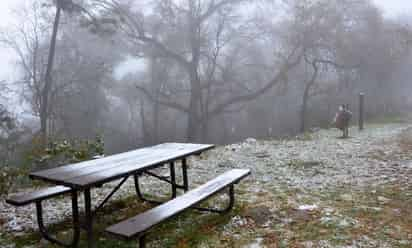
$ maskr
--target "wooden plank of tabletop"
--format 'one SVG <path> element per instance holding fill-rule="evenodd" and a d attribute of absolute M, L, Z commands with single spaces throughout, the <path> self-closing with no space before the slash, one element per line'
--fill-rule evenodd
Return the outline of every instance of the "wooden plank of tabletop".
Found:
<path fill-rule="evenodd" d="M 36 176 L 37 175 L 42 176 L 46 176 L 45 177 L 66 172 L 78 171 L 78 170 L 87 168 L 88 167 L 93 167 L 97 165 L 101 165 L 115 163 L 125 160 L 131 157 L 140 156 L 144 155 L 147 152 L 151 151 L 147 148 L 139 149 L 118 154 L 107 156 L 102 158 L 75 163 L 44 170 L 42 170 L 30 173 L 30 175 Z"/>
<path fill-rule="evenodd" d="M 87 187 L 108 182 L 129 175 L 135 174 L 136 172 L 155 167 L 159 165 L 187 157 L 191 155 L 197 154 L 206 150 L 213 148 L 215 146 L 209 145 L 202 145 L 195 148 L 195 147 L 183 149 L 182 147 L 179 149 L 172 152 L 169 151 L 165 153 L 156 153 L 157 156 L 134 163 L 127 163 L 121 166 L 118 166 L 93 173 L 73 178 L 66 179 L 65 182 L 75 187 Z"/>
<path fill-rule="evenodd" d="M 53 178 L 54 180 L 58 180 L 63 181 L 67 179 L 81 176 L 91 174 L 97 172 L 130 164 L 136 164 L 141 163 L 141 161 L 153 160 L 157 158 L 159 152 L 155 152 L 152 150 L 145 149 L 145 153 L 134 153 L 133 156 L 125 157 L 124 159 L 120 159 L 109 162 L 101 162 L 86 166 L 80 169 L 61 170 L 48 176 L 49 178 Z M 175 151 L 171 149 L 163 149 L 160 151 L 165 152 L 172 153 Z"/>
<path fill-rule="evenodd" d="M 55 168 L 34 172 L 29 175 L 34 176 L 51 177 L 57 174 L 62 175 L 60 174 L 75 172 L 86 169 L 90 167 L 97 167 L 102 169 L 112 164 L 116 164 L 120 162 L 145 156 L 148 154 L 153 154 L 157 150 L 164 150 L 170 148 L 176 147 L 177 145 L 187 147 L 194 147 L 195 144 L 190 144 L 168 143 L 158 145 L 139 149 L 118 154 L 112 155 L 99 159 L 86 161 L 78 163 L 62 166 Z"/>
<path fill-rule="evenodd" d="M 30 177 L 34 179 L 39 179 L 54 183 L 72 187 L 85 186 L 99 182 L 113 180 L 133 171 L 140 170 L 160 163 L 164 163 L 195 154 L 197 154 L 214 147 L 214 145 L 175 143 L 167 143 L 145 148 L 144 148 L 99 159 L 60 167 L 31 173 Z"/>

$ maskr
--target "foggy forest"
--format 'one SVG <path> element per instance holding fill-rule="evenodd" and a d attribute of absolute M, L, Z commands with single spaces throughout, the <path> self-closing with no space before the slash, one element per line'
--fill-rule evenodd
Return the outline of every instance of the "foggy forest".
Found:
<path fill-rule="evenodd" d="M 292 135 L 316 127 L 328 127 L 339 104 L 351 104 L 355 112 L 357 97 L 360 92 L 367 94 L 367 116 L 371 118 L 380 115 L 405 111 L 410 105 L 410 52 L 412 36 L 407 17 L 398 21 L 384 19 L 380 10 L 368 1 L 288 1 L 280 5 L 270 1 L 113 1 L 85 1 L 63 7 L 55 47 L 55 57 L 50 74 L 51 82 L 45 84 L 55 8 L 51 1 L 29 1 L 16 13 L 22 17 L 16 25 L 2 32 L 1 43 L 14 49 L 18 55 L 19 79 L 15 82 L 3 82 L 2 97 L 8 97 L 10 90 L 17 90 L 32 118 L 22 118 L 9 113 L 6 105 L 1 107 L 2 121 L 2 148 L 42 135 L 50 139 L 84 139 L 103 135 L 108 152 L 118 152 L 133 147 L 154 144 L 170 140 L 226 144 L 250 137 L 265 138 Z"/>
<path fill-rule="evenodd" d="M 381 125 L 410 115 L 412 104 L 412 14 L 389 19 L 371 0 L 138 0 L 26 0 L 14 10 L 15 23 L 0 30 L 0 46 L 14 51 L 16 76 L 12 79 L 0 79 L 0 172 L 5 171 L 0 183 L 0 192 L 10 192 L 19 187 L 14 184 L 28 185 L 28 172 L 76 162 L 170 142 L 208 144 L 225 147 L 209 156 L 212 160 L 224 157 L 235 165 L 240 159 L 234 155 L 229 160 L 227 153 L 241 151 L 255 142 L 257 147 L 251 148 L 253 158 L 266 159 L 271 153 L 264 149 L 278 150 L 265 142 L 298 139 L 296 146 L 285 146 L 279 156 L 288 155 L 287 168 L 302 166 L 302 171 L 311 166 L 328 164 L 314 155 L 311 159 L 291 158 L 311 149 L 298 142 L 314 142 L 311 147 L 324 147 L 312 139 L 320 132 L 336 132 L 326 138 L 335 142 L 320 149 L 336 148 L 361 141 L 374 136 L 383 138 L 370 143 L 377 149 L 388 140 L 381 134 L 358 133 L 357 124 L 362 114 L 366 124 Z M 334 116 L 342 104 L 352 112 L 350 139 L 338 139 L 339 130 L 332 130 Z M 410 235 L 402 239 L 410 242 L 404 246 L 378 245 L 350 247 L 409 247 L 412 243 L 410 224 L 404 231 Z M 231 247 L 330 247 L 326 246 L 294 246 L 291 240 L 286 246 L 246 246 L 236 245 Z M 252 184 L 267 172 L 252 169 Z M 304 209 L 311 220 L 313 211 L 320 211 L 319 202 L 315 209 Z M 186 245 L 170 247 L 230 247 L 215 245 L 204 246 Z M 360 96 L 364 96 L 363 113 L 359 109 Z M 217 168 L 224 167 L 228 162 L 216 162 Z M 255 168 L 254 164 L 242 163 L 243 167 Z M 359 145 L 354 153 L 361 152 L 363 145 Z M 384 160 L 394 162 L 399 161 L 398 157 Z M 334 181 L 333 176 L 320 182 Z M 277 233 L 280 241 L 284 234 Z M 366 127 L 366 133 L 374 129 Z"/>

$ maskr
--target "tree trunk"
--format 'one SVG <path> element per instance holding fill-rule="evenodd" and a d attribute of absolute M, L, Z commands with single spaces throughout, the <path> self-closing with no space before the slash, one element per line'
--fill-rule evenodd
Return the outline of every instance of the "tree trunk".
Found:
<path fill-rule="evenodd" d="M 156 101 L 153 106 L 153 129 L 152 142 L 153 144 L 157 144 L 159 141 L 159 128 L 160 106 L 158 102 Z"/>
<path fill-rule="evenodd" d="M 314 84 L 316 80 L 318 73 L 318 67 L 315 61 L 312 61 L 313 72 L 312 76 L 310 80 L 305 86 L 304 92 L 302 100 L 302 104 L 300 114 L 300 132 L 303 133 L 306 131 L 307 108 L 307 107 L 310 96 L 310 92 L 311 88 Z"/>
<path fill-rule="evenodd" d="M 187 141 L 192 142 L 196 141 L 198 136 L 199 130 L 198 118 L 199 100 L 200 97 L 197 91 L 198 90 L 192 89 L 191 92 L 188 121 L 187 132 Z"/>
<path fill-rule="evenodd" d="M 300 117 L 300 132 L 303 133 L 306 131 L 306 126 L 307 108 L 308 98 L 308 94 L 306 94 L 306 89 L 304 94 L 301 108 Z"/>
<path fill-rule="evenodd" d="M 141 100 L 140 103 L 140 116 L 142 127 L 143 145 L 147 145 L 152 143 L 152 139 L 150 133 L 146 124 L 145 111 L 145 109 L 144 100 Z"/>
<path fill-rule="evenodd" d="M 196 25 L 197 22 L 195 9 L 196 9 L 192 2 L 190 2 L 190 8 L 192 12 L 189 18 L 190 27 L 189 28 L 190 34 L 191 56 L 192 56 L 189 69 L 190 83 L 191 90 L 190 91 L 190 100 L 188 121 L 187 132 L 187 138 L 189 142 L 194 142 L 198 139 L 200 123 L 197 121 L 202 119 L 199 115 L 201 114 L 202 92 L 201 88 L 199 75 L 198 70 L 200 58 L 200 26 Z"/>
<path fill-rule="evenodd" d="M 49 114 L 49 94 L 51 89 L 52 83 L 52 74 L 55 52 L 56 48 L 56 44 L 58 29 L 60 19 L 61 11 L 59 4 L 57 4 L 56 9 L 56 13 L 54 21 L 53 29 L 50 46 L 47 66 L 45 76 L 45 84 L 42 93 L 42 97 L 40 109 L 40 117 L 41 127 L 40 131 L 41 135 L 41 141 L 43 144 L 47 144 L 48 132 L 48 128 L 47 126 Z"/>
<path fill-rule="evenodd" d="M 202 134 L 201 138 L 201 142 L 203 143 L 207 143 L 208 135 L 209 128 L 208 130 L 209 122 L 207 115 L 202 121 L 201 126 L 201 134 Z"/>
<path fill-rule="evenodd" d="M 155 69 L 158 64 L 156 58 L 157 57 L 152 56 L 150 57 L 151 65 L 151 81 L 152 89 L 154 96 L 154 98 L 157 100 L 152 102 L 152 121 L 153 127 L 151 131 L 152 131 L 152 138 L 151 143 L 156 145 L 159 141 L 159 129 L 160 109 L 160 105 L 158 99 L 160 99 L 161 95 L 160 94 L 163 82 L 163 77 L 162 73 Z"/>

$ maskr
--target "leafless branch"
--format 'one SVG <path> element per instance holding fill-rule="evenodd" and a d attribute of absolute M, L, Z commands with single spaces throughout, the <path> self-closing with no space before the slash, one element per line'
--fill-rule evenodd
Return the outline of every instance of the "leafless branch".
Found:
<path fill-rule="evenodd" d="M 136 88 L 146 96 L 150 101 L 155 102 L 162 105 L 182 112 L 189 113 L 189 109 L 186 107 L 176 102 L 170 101 L 166 101 L 155 97 L 145 88 L 138 85 L 136 85 Z"/>

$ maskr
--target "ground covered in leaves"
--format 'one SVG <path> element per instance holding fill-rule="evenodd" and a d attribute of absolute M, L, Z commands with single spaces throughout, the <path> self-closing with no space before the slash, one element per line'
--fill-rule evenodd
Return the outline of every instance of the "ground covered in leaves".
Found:
<path fill-rule="evenodd" d="M 350 139 L 340 139 L 337 130 L 322 130 L 291 139 L 258 141 L 253 139 L 248 139 L 241 143 L 220 147 L 190 160 L 189 178 L 192 188 L 232 168 L 250 168 L 253 174 L 236 187 L 236 207 L 230 214 L 222 215 L 201 213 L 191 210 L 156 228 L 148 238 L 148 247 L 272 247 L 412 247 L 412 126 L 408 123 L 369 125 L 365 131 L 359 132 L 353 127 Z M 0 247 L 53 247 L 36 234 L 34 207 L 14 208 L 4 203 L 4 199 L 0 199 Z M 112 202 L 96 220 L 98 247 L 137 247 L 136 242 L 116 241 L 102 232 L 105 227 L 152 207 L 135 199 L 133 185 L 131 180 L 116 195 Z M 50 228 L 63 238 L 70 237 L 69 221 L 70 209 L 69 199 L 60 198 L 44 203 Z M 148 194 L 159 196 L 169 193 L 167 186 L 146 177 L 143 182 Z M 109 184 L 93 191 L 94 199 L 102 198 L 114 185 Z M 224 204 L 228 197 L 219 196 L 207 201 L 207 206 Z M 166 169 L 157 172 L 168 174 Z"/>

